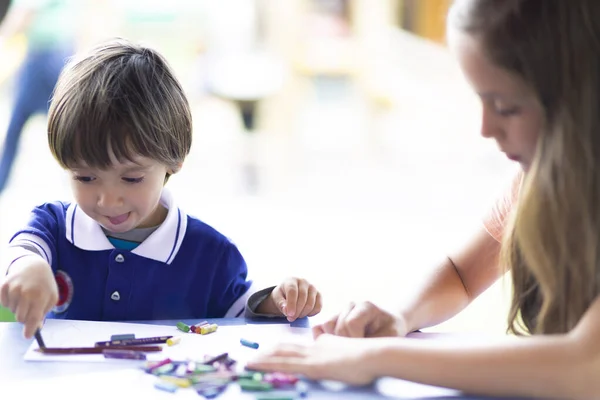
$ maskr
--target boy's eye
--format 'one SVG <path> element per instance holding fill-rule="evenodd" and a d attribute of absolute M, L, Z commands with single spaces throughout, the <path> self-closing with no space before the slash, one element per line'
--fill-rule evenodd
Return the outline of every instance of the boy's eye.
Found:
<path fill-rule="evenodd" d="M 123 177 L 122 180 L 128 183 L 138 183 L 142 182 L 144 178 L 143 177 L 137 178 L 131 178 Z"/>
<path fill-rule="evenodd" d="M 74 179 L 78 181 L 83 183 L 87 183 L 91 182 L 96 179 L 95 178 L 87 176 L 75 176 Z"/>

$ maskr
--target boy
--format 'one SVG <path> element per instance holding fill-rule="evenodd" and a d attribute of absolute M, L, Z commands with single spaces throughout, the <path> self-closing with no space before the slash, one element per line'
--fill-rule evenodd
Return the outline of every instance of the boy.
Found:
<path fill-rule="evenodd" d="M 171 175 L 179 171 L 190 149 L 192 136 L 191 114 L 184 91 L 162 56 L 150 49 L 116 39 L 101 45 L 66 67 L 59 78 L 49 111 L 48 134 L 49 146 L 55 158 L 71 177 L 75 202 L 51 202 L 35 208 L 26 227 L 12 237 L 2 265 L 4 280 L 0 288 L 0 303 L 14 312 L 18 321 L 25 323 L 25 337 L 30 338 L 46 317 L 87 320 L 136 320 L 228 317 L 266 315 L 285 316 L 290 320 L 319 313 L 321 306 L 321 296 L 315 288 L 303 279 L 289 278 L 275 288 L 268 288 L 255 293 L 247 277 L 247 266 L 236 246 L 214 229 L 197 219 L 187 215 L 175 205 L 173 198 L 163 187 Z"/>

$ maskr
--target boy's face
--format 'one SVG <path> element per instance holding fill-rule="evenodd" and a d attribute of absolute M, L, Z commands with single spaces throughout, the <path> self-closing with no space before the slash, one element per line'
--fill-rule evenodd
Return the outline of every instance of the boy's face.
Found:
<path fill-rule="evenodd" d="M 119 233 L 126 232 L 136 228 L 142 228 L 156 226 L 163 222 L 166 215 L 166 210 L 159 202 L 166 174 L 177 172 L 154 160 L 143 157 L 136 157 L 133 162 L 119 162 L 114 160 L 111 168 L 103 170 L 81 166 L 68 170 L 72 177 L 72 189 L 76 200 L 80 208 L 89 216 L 110 232 Z"/>

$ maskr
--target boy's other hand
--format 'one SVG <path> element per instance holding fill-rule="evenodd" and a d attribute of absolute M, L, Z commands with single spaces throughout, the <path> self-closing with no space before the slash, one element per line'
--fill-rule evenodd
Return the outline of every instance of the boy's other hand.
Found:
<path fill-rule="evenodd" d="M 29 339 L 33 336 L 36 330 L 42 326 L 45 316 L 56 304 L 58 300 L 58 288 L 51 268 L 43 259 L 36 257 L 23 257 L 13 263 L 8 273 L 4 278 L 0 286 L 0 304 L 9 309 L 14 313 L 17 321 L 24 324 L 24 336 Z"/>
<path fill-rule="evenodd" d="M 295 278 L 287 278 L 273 290 L 270 296 L 264 302 L 272 302 L 272 306 L 281 314 L 291 322 L 299 318 L 316 315 L 321 311 L 322 305 L 322 300 L 321 295 L 317 289 L 305 279 Z"/>

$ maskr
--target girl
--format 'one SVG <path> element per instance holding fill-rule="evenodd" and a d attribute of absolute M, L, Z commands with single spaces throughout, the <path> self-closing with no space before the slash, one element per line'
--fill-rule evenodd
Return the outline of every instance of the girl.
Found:
<path fill-rule="evenodd" d="M 302 373 L 310 378 L 339 380 L 355 384 L 366 384 L 381 376 L 389 376 L 486 395 L 556 398 L 599 398 L 600 393 L 600 242 L 600 4 L 597 0 L 458 0 L 452 5 L 448 20 L 449 45 L 467 79 L 480 98 L 483 106 L 481 135 L 496 141 L 500 150 L 523 167 L 523 176 L 517 178 L 516 196 L 509 195 L 486 224 L 462 250 L 442 264 L 415 300 L 396 314 L 386 312 L 369 303 L 353 306 L 315 329 L 316 342 L 312 346 L 283 345 L 250 363 L 250 368 Z M 501 276 L 505 269 L 510 271 L 514 290 L 509 316 L 509 330 L 524 337 L 498 344 L 455 349 L 415 340 L 373 337 L 397 336 L 444 321 L 460 311 Z"/>

